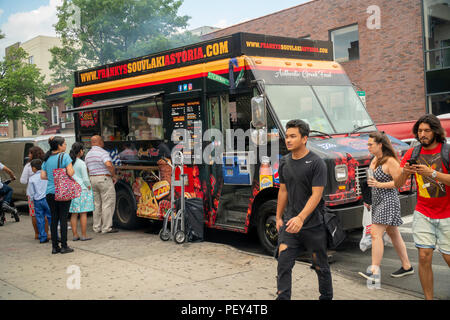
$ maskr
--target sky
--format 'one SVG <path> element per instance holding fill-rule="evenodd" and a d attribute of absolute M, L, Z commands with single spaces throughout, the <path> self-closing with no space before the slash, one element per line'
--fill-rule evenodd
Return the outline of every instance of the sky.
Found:
<path fill-rule="evenodd" d="M 189 21 L 189 30 L 204 26 L 211 26 L 223 28 L 265 15 L 295 6 L 310 1 L 308 0 L 280 0 L 276 1 L 260 0 L 229 0 L 225 1 L 217 0 L 184 0 L 183 4 L 180 8 L 179 15 L 187 15 L 191 17 Z M 56 36 L 53 26 L 57 21 L 56 16 L 56 6 L 63 2 L 62 0 L 0 0 L 0 28 L 6 37 L 0 41 L 0 59 L 3 59 L 4 53 L 6 47 L 17 42 L 24 42 L 33 38 L 39 35 Z"/>

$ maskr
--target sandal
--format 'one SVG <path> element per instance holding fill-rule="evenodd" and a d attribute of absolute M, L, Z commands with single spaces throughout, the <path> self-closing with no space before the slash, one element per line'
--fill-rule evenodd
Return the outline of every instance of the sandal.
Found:
<path fill-rule="evenodd" d="M 75 237 L 74 236 L 73 241 L 79 241 L 80 239 L 80 237 Z"/>
<path fill-rule="evenodd" d="M 81 237 L 80 239 L 81 241 L 85 241 L 92 240 L 92 238 L 86 237 L 88 238 Z"/>

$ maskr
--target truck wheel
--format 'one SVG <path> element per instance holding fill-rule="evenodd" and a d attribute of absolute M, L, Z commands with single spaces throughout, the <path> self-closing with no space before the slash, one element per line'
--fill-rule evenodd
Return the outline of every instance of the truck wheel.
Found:
<path fill-rule="evenodd" d="M 258 212 L 257 232 L 261 244 L 266 251 L 272 255 L 275 251 L 278 245 L 278 233 L 276 227 L 276 216 L 277 200 L 270 200 L 260 205 Z"/>
<path fill-rule="evenodd" d="M 114 221 L 117 226 L 121 228 L 128 229 L 136 229 L 139 225 L 139 220 L 136 214 L 136 203 L 134 197 L 128 189 L 124 188 L 119 188 L 116 193 L 116 208 L 114 217 Z"/>

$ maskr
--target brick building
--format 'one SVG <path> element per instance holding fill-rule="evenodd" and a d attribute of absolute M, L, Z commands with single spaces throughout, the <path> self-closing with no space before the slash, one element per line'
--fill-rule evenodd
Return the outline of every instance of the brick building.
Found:
<path fill-rule="evenodd" d="M 365 91 L 368 111 L 376 123 L 415 119 L 426 112 L 437 114 L 450 113 L 450 0 L 313 0 L 313 1 L 207 34 L 202 38 L 209 39 L 240 32 L 248 32 L 300 38 L 309 38 L 317 40 L 332 40 L 334 45 L 335 60 L 341 63 L 358 91 Z"/>

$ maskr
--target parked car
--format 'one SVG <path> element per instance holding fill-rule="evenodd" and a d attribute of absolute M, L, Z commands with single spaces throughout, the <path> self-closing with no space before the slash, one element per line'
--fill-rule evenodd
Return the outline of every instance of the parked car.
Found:
<path fill-rule="evenodd" d="M 34 146 L 40 146 L 46 153 L 49 149 L 48 139 L 53 135 L 44 135 L 42 136 L 34 136 L 0 140 L 0 162 L 1 162 L 13 171 L 17 179 L 9 184 L 14 189 L 13 198 L 16 200 L 26 200 L 26 185 L 21 184 L 19 180 L 24 167 L 28 160 L 29 149 Z M 57 134 L 65 138 L 67 145 L 67 153 L 70 150 L 72 145 L 75 141 L 75 134 Z M 0 176 L 4 181 L 7 178 L 3 172 L 0 172 Z"/>

